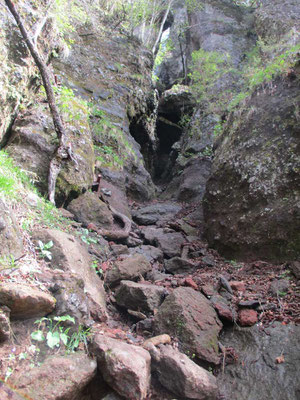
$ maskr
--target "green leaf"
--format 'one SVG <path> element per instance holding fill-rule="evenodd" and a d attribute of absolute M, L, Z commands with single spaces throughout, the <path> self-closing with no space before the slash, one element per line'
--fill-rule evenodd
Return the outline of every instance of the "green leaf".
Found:
<path fill-rule="evenodd" d="M 44 245 L 44 247 L 45 249 L 49 249 L 53 247 L 53 241 L 52 240 L 50 241 Z"/>
<path fill-rule="evenodd" d="M 60 333 L 60 338 L 64 344 L 66 347 L 69 339 L 69 336 L 68 335 L 64 333 Z"/>
<path fill-rule="evenodd" d="M 57 346 L 58 348 L 60 341 L 60 335 L 58 331 L 54 332 L 48 332 L 47 335 L 47 345 L 52 349 Z"/>
<path fill-rule="evenodd" d="M 62 322 L 69 321 L 73 323 L 74 324 L 75 324 L 75 320 L 74 317 L 69 316 L 71 315 L 66 315 L 64 316 L 54 317 L 54 320 L 57 321 Z"/>
<path fill-rule="evenodd" d="M 40 330 L 38 330 L 31 333 L 31 338 L 34 340 L 41 342 L 45 340 L 45 338 L 42 331 Z"/>

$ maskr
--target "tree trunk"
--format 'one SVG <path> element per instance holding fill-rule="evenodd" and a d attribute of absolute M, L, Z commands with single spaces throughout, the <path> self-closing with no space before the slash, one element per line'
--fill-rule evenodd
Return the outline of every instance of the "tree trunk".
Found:
<path fill-rule="evenodd" d="M 66 140 L 66 133 L 63 122 L 56 104 L 54 94 L 50 80 L 50 76 L 46 65 L 38 53 L 34 45 L 30 39 L 25 27 L 12 1 L 10 0 L 4 0 L 14 18 L 19 28 L 25 42 L 40 72 L 45 89 L 49 106 L 53 121 L 55 130 L 59 139 L 59 144 L 50 163 L 48 181 L 48 190 L 49 200 L 55 205 L 55 189 L 57 177 L 62 167 L 62 161 L 70 157 L 69 156 Z"/>
<path fill-rule="evenodd" d="M 159 45 L 163 31 L 163 28 L 169 14 L 173 0 L 169 0 L 169 1 L 165 14 L 161 23 L 158 35 L 155 43 L 152 50 L 153 55 L 157 55 L 156 54 L 158 50 Z"/>

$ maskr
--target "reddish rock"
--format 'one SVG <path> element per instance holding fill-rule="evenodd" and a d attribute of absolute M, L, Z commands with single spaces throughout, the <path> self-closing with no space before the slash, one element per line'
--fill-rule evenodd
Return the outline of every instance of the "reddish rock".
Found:
<path fill-rule="evenodd" d="M 233 291 L 237 291 L 244 292 L 246 291 L 246 286 L 244 282 L 240 281 L 230 281 L 230 285 Z"/>
<path fill-rule="evenodd" d="M 251 309 L 243 309 L 239 311 L 239 322 L 241 326 L 251 326 L 255 324 L 258 320 L 258 315 L 256 311 Z"/>
<path fill-rule="evenodd" d="M 167 334 L 177 337 L 184 351 L 188 351 L 192 354 L 194 353 L 197 358 L 217 365 L 219 363 L 218 346 L 218 335 L 222 328 L 222 324 L 219 319 L 211 303 L 200 292 L 187 287 L 181 287 L 174 290 L 165 300 L 159 308 L 157 313 L 154 318 L 154 328 L 156 334 Z"/>
<path fill-rule="evenodd" d="M 206 297 L 209 297 L 214 295 L 215 294 L 215 290 L 214 290 L 213 286 L 209 285 L 205 285 L 201 287 L 201 290 Z"/>
<path fill-rule="evenodd" d="M 198 290 L 198 286 L 191 277 L 187 277 L 185 280 L 185 285 L 186 285 L 196 290 Z"/>
<path fill-rule="evenodd" d="M 105 380 L 114 390 L 127 399 L 134 400 L 142 400 L 147 397 L 150 381 L 150 366 L 151 358 L 149 352 L 140 347 L 125 343 L 119 340 L 113 339 L 98 333 L 95 337 L 91 347 L 91 352 L 96 356 L 99 369 Z"/>

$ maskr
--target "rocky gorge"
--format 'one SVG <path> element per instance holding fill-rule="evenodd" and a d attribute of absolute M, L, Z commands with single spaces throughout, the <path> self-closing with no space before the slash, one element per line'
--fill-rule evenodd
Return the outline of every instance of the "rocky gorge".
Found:
<path fill-rule="evenodd" d="M 71 156 L 65 160 L 56 183 L 55 206 L 47 201 L 49 165 L 59 143 L 38 71 L 4 1 L 0 3 L 0 141 L 0 398 L 40 400 L 196 399 L 203 400 L 297 400 L 300 394 L 296 372 L 300 364 L 300 236 L 300 158 L 299 25 L 300 7 L 297 0 L 262 0 L 255 2 L 226 0 L 120 1 L 24 1 L 15 4 L 37 49 L 47 63 L 59 109 L 64 121 Z"/>

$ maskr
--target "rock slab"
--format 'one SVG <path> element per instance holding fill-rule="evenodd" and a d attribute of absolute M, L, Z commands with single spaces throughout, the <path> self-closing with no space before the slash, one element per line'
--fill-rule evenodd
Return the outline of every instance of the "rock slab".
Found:
<path fill-rule="evenodd" d="M 11 317 L 18 319 L 23 319 L 44 316 L 52 312 L 55 307 L 56 299 L 49 294 L 29 285 L 11 282 L 0 283 L 0 305 L 6 305 L 11 311 Z"/>
<path fill-rule="evenodd" d="M 159 309 L 154 320 L 156 334 L 167 333 L 178 338 L 183 349 L 193 354 L 198 358 L 207 362 L 217 364 L 219 363 L 218 348 L 218 336 L 221 329 L 222 325 L 215 311 L 209 301 L 200 293 L 191 288 L 180 287 L 174 290 L 172 294 L 168 296 Z"/>
<path fill-rule="evenodd" d="M 165 346 L 160 346 L 159 350 L 152 347 L 150 351 L 154 364 L 154 369 L 158 374 L 158 379 L 162 385 L 177 396 L 184 398 L 202 400 L 217 400 L 218 391 L 216 379 L 213 375 L 195 363 L 185 355 L 175 350 L 169 345 Z"/>
<path fill-rule="evenodd" d="M 163 301 L 165 294 L 165 289 L 162 287 L 150 284 L 138 283 L 130 281 L 121 281 L 120 286 L 115 294 L 116 301 L 118 305 L 125 307 L 128 309 L 145 312 L 145 313 L 152 312 L 160 306 Z"/>
<path fill-rule="evenodd" d="M 139 346 L 130 345 L 119 340 L 114 339 L 98 334 L 95 337 L 91 347 L 91 351 L 97 358 L 98 367 L 103 375 L 105 381 L 121 395 L 128 399 L 135 400 L 142 400 L 146 398 L 150 383 L 150 366 L 151 358 L 149 352 Z"/>

